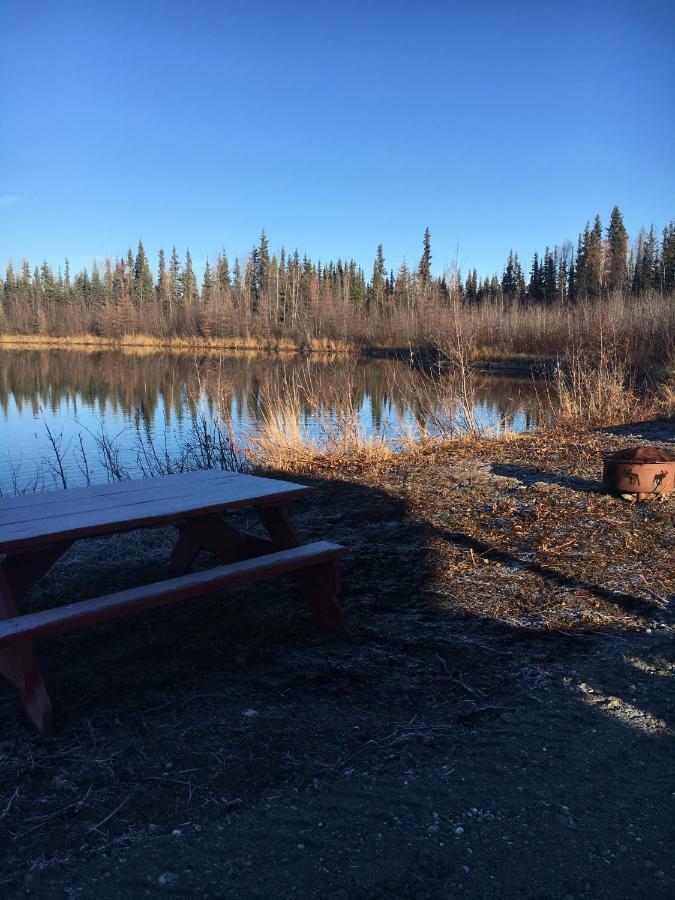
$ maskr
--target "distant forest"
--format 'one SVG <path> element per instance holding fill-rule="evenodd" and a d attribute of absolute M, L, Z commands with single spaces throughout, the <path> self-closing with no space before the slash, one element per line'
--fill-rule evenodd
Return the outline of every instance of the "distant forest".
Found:
<path fill-rule="evenodd" d="M 0 280 L 0 333 L 63 336 L 87 334 L 113 339 L 136 335 L 224 340 L 236 337 L 289 336 L 296 340 L 325 338 L 350 341 L 401 341 L 447 323 L 447 311 L 469 306 L 564 308 L 613 296 L 671 295 L 675 289 L 675 221 L 667 225 L 658 237 L 653 227 L 630 242 L 619 207 L 615 207 L 605 230 L 599 216 L 580 233 L 576 247 L 569 241 L 534 256 L 526 273 L 516 252 L 510 252 L 501 275 L 479 276 L 475 268 L 464 274 L 455 266 L 440 277 L 432 277 L 432 243 L 428 228 L 423 235 L 421 258 L 414 268 L 402 263 L 396 271 L 387 268 L 382 244 L 378 245 L 370 278 L 353 260 L 320 263 L 283 249 L 271 254 L 265 232 L 246 258 L 229 260 L 225 252 L 206 264 L 200 284 L 189 250 L 181 261 L 174 246 L 168 257 L 161 249 L 154 276 L 141 241 L 124 256 L 72 274 L 68 261 L 56 273 L 46 261 L 34 268 L 25 260 L 17 273 L 10 262 L 4 281 Z"/>

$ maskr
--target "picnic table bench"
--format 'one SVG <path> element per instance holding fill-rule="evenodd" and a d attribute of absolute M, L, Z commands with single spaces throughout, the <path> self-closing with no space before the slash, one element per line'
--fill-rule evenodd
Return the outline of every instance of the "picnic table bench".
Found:
<path fill-rule="evenodd" d="M 33 640 L 221 589 L 227 589 L 288 573 L 298 584 L 312 612 L 322 625 L 339 634 L 345 628 L 345 613 L 337 597 L 339 590 L 339 560 L 346 548 L 327 541 L 303 544 L 286 510 L 285 503 L 313 492 L 312 488 L 288 482 L 225 471 L 202 471 L 0 499 L 0 566 L 0 671 L 17 689 L 26 713 L 42 733 L 49 733 L 53 726 L 53 709 L 33 652 Z M 49 570 L 77 539 L 113 534 L 143 527 L 170 526 L 177 528 L 178 536 L 169 559 L 175 577 L 94 598 L 21 615 L 19 605 L 32 586 Z M 253 506 L 269 537 L 263 538 L 241 532 L 224 520 L 228 510 Z M 202 571 L 187 571 L 202 549 L 214 554 L 222 564 Z"/>

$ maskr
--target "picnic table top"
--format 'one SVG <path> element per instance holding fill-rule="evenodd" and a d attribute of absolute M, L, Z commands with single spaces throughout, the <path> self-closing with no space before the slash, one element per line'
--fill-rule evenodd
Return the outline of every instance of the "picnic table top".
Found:
<path fill-rule="evenodd" d="M 60 541 L 121 531 L 143 526 L 168 524 L 178 519 L 250 505 L 262 506 L 279 505 L 304 494 L 312 492 L 313 488 L 289 482 L 221 470 L 193 472 L 32 494 L 0 498 L 0 552 L 15 553 Z"/>

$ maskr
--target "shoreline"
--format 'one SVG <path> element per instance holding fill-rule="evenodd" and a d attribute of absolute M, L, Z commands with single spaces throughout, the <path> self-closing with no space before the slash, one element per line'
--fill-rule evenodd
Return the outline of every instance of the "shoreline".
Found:
<path fill-rule="evenodd" d="M 408 346 L 359 344 L 339 339 L 310 339 L 309 343 L 300 343 L 284 338 L 257 339 L 237 338 L 219 340 L 203 338 L 156 338 L 149 335 L 126 336 L 116 340 L 87 334 L 63 337 L 34 335 L 0 334 L 0 350 L 73 350 L 96 352 L 110 350 L 128 353 L 203 353 L 291 355 L 342 355 L 346 357 L 381 358 L 401 360 L 432 361 L 438 357 L 438 350 L 430 345 L 424 345 L 414 348 Z M 478 370 L 486 373 L 531 374 L 538 367 L 547 367 L 554 363 L 554 357 L 544 354 L 540 356 L 526 353 L 509 353 L 482 347 L 470 353 L 471 364 Z"/>

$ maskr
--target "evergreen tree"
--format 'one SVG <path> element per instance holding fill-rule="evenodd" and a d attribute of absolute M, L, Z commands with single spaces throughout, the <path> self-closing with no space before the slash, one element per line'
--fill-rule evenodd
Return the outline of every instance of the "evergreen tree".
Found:
<path fill-rule="evenodd" d="M 424 231 L 423 246 L 423 253 L 419 263 L 418 272 L 424 285 L 427 285 L 431 276 L 431 259 L 432 261 L 431 246 L 430 231 L 428 227 Z"/>
<path fill-rule="evenodd" d="M 106 257 L 104 265 L 104 274 L 103 278 L 104 286 L 104 295 L 106 303 L 112 303 L 113 299 L 113 292 L 112 288 L 113 280 L 113 275 L 112 264 L 110 258 Z"/>
<path fill-rule="evenodd" d="M 404 260 L 399 269 L 395 280 L 394 289 L 394 296 L 396 304 L 402 308 L 409 309 L 411 305 L 411 281 L 409 268 Z"/>
<path fill-rule="evenodd" d="M 607 230 L 608 250 L 607 277 L 607 290 L 612 291 L 625 291 L 627 284 L 627 270 L 628 236 L 624 225 L 623 218 L 618 206 L 615 206 L 612 211 L 609 225 Z"/>
<path fill-rule="evenodd" d="M 467 274 L 464 294 L 468 303 L 475 304 L 478 299 L 478 285 L 476 268 L 475 268 Z"/>
<path fill-rule="evenodd" d="M 103 304 L 105 299 L 105 291 L 99 268 L 95 259 L 92 265 L 91 280 L 91 304 L 96 309 L 100 308 Z"/>
<path fill-rule="evenodd" d="M 541 302 L 544 297 L 544 285 L 543 268 L 540 264 L 538 254 L 535 250 L 530 276 L 528 291 L 528 295 L 531 300 L 535 302 Z"/>
<path fill-rule="evenodd" d="M 517 253 L 515 253 L 513 265 L 513 274 L 515 291 L 515 295 L 519 301 L 525 297 L 526 289 L 525 280 L 520 261 Z"/>
<path fill-rule="evenodd" d="M 655 273 L 656 265 L 656 239 L 653 224 L 647 236 L 641 235 L 642 241 L 638 251 L 638 257 L 636 263 L 636 275 L 634 279 L 636 286 L 636 293 L 641 294 L 653 287 L 658 278 Z"/>
<path fill-rule="evenodd" d="M 175 306 L 177 306 L 181 298 L 181 269 L 179 259 L 175 245 L 172 248 L 171 257 L 169 267 L 169 311 L 170 315 Z"/>
<path fill-rule="evenodd" d="M 11 261 L 7 264 L 5 283 L 5 296 L 7 301 L 16 299 L 17 289 L 17 281 Z"/>
<path fill-rule="evenodd" d="M 212 299 L 213 291 L 213 273 L 207 256 L 207 258 L 204 271 L 202 289 L 202 302 L 205 304 Z"/>
<path fill-rule="evenodd" d="M 583 234 L 579 234 L 576 258 L 575 290 L 573 295 L 575 299 L 586 297 L 588 292 L 588 246 L 590 238 L 590 227 L 588 221 L 585 226 Z"/>
<path fill-rule="evenodd" d="M 167 270 L 165 252 L 161 247 L 158 256 L 158 269 L 157 290 L 156 295 L 160 305 L 161 310 L 170 312 L 172 304 L 171 287 L 171 279 L 170 274 Z"/>
<path fill-rule="evenodd" d="M 556 261 L 554 256 L 550 251 L 548 247 L 545 248 L 544 260 L 542 269 L 543 273 L 543 294 L 544 300 L 547 304 L 551 304 L 556 298 L 557 289 L 556 272 Z"/>
<path fill-rule="evenodd" d="M 47 303 L 52 304 L 56 299 L 56 283 L 51 269 L 46 260 L 44 260 L 40 270 L 40 276 L 42 287 L 42 292 Z"/>
<path fill-rule="evenodd" d="M 149 303 L 154 299 L 155 293 L 155 288 L 142 241 L 139 239 L 136 257 L 132 265 L 131 258 L 131 251 L 129 251 L 129 262 L 130 268 L 133 268 L 133 276 L 132 295 L 139 308 L 141 308 Z"/>
<path fill-rule="evenodd" d="M 514 258 L 513 251 L 510 250 L 507 262 L 503 272 L 501 284 L 502 293 L 505 297 L 512 298 L 516 295 L 516 283 L 514 265 Z"/>
<path fill-rule="evenodd" d="M 569 264 L 567 294 L 568 300 L 572 303 L 576 300 L 576 267 L 573 259 L 571 259 Z"/>
<path fill-rule="evenodd" d="M 251 257 L 252 265 L 252 290 L 255 301 L 255 307 L 257 308 L 258 302 L 266 296 L 269 276 L 270 257 L 269 256 L 269 244 L 264 228 L 261 233 L 259 245 L 253 249 Z"/>
<path fill-rule="evenodd" d="M 216 279 L 219 291 L 224 295 L 228 293 L 231 285 L 230 278 L 229 264 L 227 256 L 224 252 L 221 256 L 218 257 L 216 269 Z"/>
<path fill-rule="evenodd" d="M 373 267 L 373 272 L 369 291 L 369 295 L 379 312 L 383 311 L 384 304 L 384 299 L 386 291 L 386 276 L 385 261 L 381 242 L 377 248 L 377 252 Z"/>
<path fill-rule="evenodd" d="M 597 214 L 593 226 L 588 237 L 586 256 L 586 292 L 588 296 L 595 298 L 600 297 L 603 289 L 605 274 L 605 268 L 604 249 L 602 239 L 602 227 L 600 218 Z"/>
<path fill-rule="evenodd" d="M 180 297 L 186 306 L 193 304 L 198 298 L 197 282 L 193 267 L 191 254 L 188 247 L 186 254 L 185 263 L 178 280 Z"/>
<path fill-rule="evenodd" d="M 233 299 L 236 306 L 243 306 L 243 300 L 244 280 L 240 262 L 238 257 L 235 257 L 233 269 L 233 278 L 232 282 L 233 292 Z"/>

